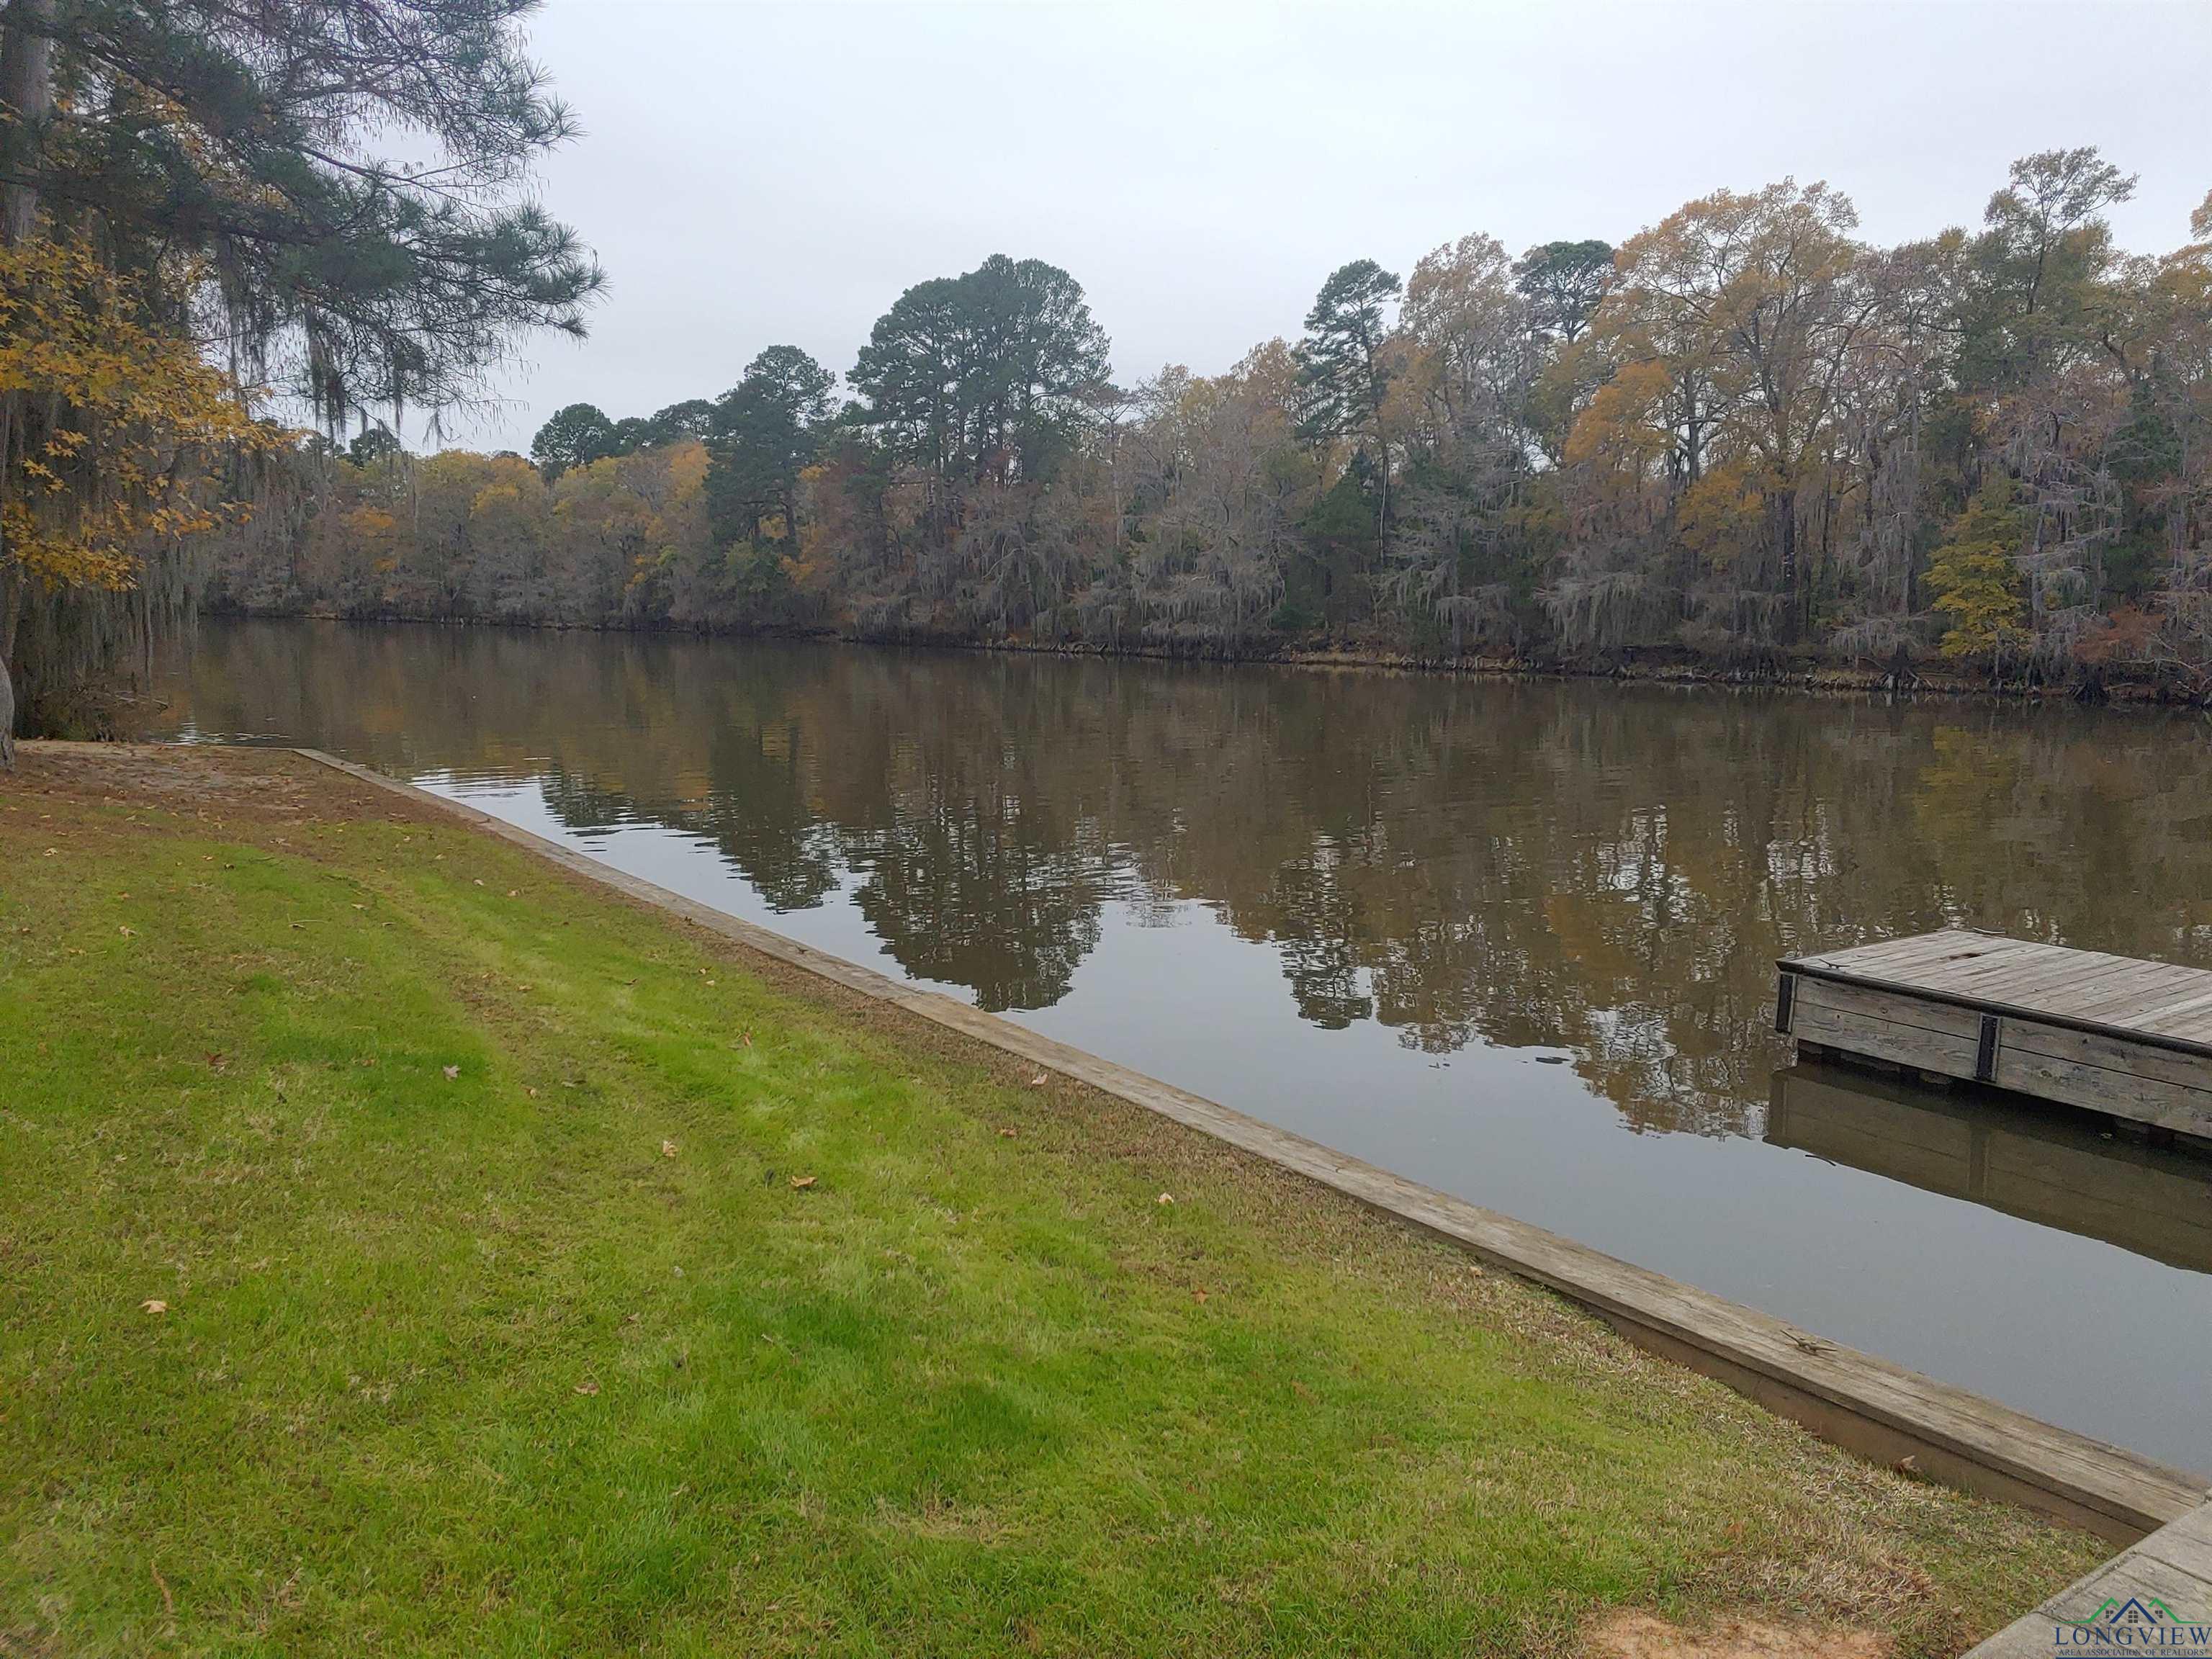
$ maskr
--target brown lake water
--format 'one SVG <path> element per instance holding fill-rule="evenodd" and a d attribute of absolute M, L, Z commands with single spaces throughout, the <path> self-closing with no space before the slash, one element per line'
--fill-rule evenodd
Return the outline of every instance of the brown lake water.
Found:
<path fill-rule="evenodd" d="M 2106 1138 L 2086 1120 L 1983 1097 L 1911 1090 L 1832 1068 L 1794 1068 L 1771 1024 L 1775 957 L 1958 923 L 2148 957 L 2212 965 L 2212 725 L 2198 715 L 1819 699 L 1792 696 L 647 637 L 266 622 L 211 623 L 164 677 L 173 732 L 201 738 L 313 744 L 451 795 L 787 935 L 946 992 L 1401 1172 L 2087 1433 L 2212 1472 L 2212 1157 Z"/>

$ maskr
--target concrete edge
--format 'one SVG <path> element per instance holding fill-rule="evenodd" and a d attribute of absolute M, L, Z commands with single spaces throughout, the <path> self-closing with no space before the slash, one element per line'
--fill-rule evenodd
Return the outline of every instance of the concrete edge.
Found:
<path fill-rule="evenodd" d="M 2212 1617 L 2198 1610 L 2212 1607 L 2212 1505 L 2206 1505 L 2155 1532 L 2040 1603 L 2038 1607 L 1971 1650 L 1964 1659 L 2047 1659 L 2072 1650 L 2107 1655 L 2131 1650 L 2165 1650 L 2180 1659 L 2208 1651 L 2190 1627 L 2212 1622 Z M 2094 1620 L 2106 1607 L 2138 1599 L 2151 1601 L 2153 1612 L 2172 1613 L 2176 1618 L 2134 1625 L 2107 1623 L 2084 1630 L 2082 1620 Z"/>
<path fill-rule="evenodd" d="M 2126 1546 L 2196 1510 L 2209 1496 L 2203 1480 L 1799 1329 L 1765 1314 L 1436 1190 L 969 1006 L 800 944 L 629 874 L 473 808 L 317 750 L 294 752 L 372 786 L 481 827 L 590 881 L 678 916 L 771 957 L 1078 1080 L 1297 1173 L 1547 1288 L 1590 1311 L 1640 1346 L 1720 1381 L 1824 1439 L 1873 1461 L 2042 1512 Z"/>

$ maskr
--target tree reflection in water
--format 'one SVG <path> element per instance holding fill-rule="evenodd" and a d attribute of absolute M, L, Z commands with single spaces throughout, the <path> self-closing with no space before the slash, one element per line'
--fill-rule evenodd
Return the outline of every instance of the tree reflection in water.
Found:
<path fill-rule="evenodd" d="M 1956 922 L 2172 961 L 2212 961 L 2212 751 L 2201 719 L 1954 704 L 1910 706 L 1761 694 L 584 635 L 257 623 L 210 626 L 170 689 L 179 714 L 204 732 L 301 735 L 392 770 L 538 779 L 557 817 L 574 828 L 653 822 L 705 838 L 775 908 L 808 908 L 848 884 L 860 913 L 908 972 L 967 987 L 991 1010 L 1048 1007 L 1065 996 L 1114 906 L 1143 926 L 1197 902 L 1275 955 L 1299 1017 L 1327 1028 L 1376 1020 L 1419 1050 L 1554 1045 L 1638 1128 L 1757 1134 L 1779 1048 L 1766 1026 L 1775 956 Z"/>

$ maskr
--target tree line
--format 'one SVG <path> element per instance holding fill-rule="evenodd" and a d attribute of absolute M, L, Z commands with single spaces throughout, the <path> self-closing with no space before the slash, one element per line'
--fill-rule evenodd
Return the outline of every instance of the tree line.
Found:
<path fill-rule="evenodd" d="M 1593 666 L 1676 659 L 1760 672 L 1840 660 L 1904 671 L 1941 659 L 2007 682 L 2152 678 L 2202 696 L 2212 686 L 2212 198 L 2194 217 L 2191 242 L 2159 258 L 2124 254 L 2107 219 L 2135 181 L 2087 148 L 2027 156 L 1988 200 L 1979 226 L 1885 249 L 1859 239 L 1854 204 L 1819 182 L 1703 197 L 1625 241 L 1553 241 L 1516 255 L 1482 234 L 1437 246 L 1403 276 L 1360 258 L 1323 282 L 1297 340 L 1269 340 L 1215 376 L 1171 366 L 1130 387 L 1112 382 L 1108 338 L 1066 270 L 1001 256 L 902 294 L 842 377 L 791 345 L 762 351 L 732 389 L 622 420 L 577 404 L 545 422 L 530 454 L 407 456 L 383 434 L 293 450 L 253 523 L 217 533 L 216 599 L 247 610 L 644 627 L 826 630 L 867 639 L 1010 642 L 1243 655 L 1306 648 Z"/>

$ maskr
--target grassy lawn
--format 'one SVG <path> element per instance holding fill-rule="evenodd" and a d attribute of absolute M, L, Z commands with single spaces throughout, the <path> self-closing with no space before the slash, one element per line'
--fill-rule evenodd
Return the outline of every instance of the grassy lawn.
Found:
<path fill-rule="evenodd" d="M 277 753 L 32 750 L 0 790 L 0 1655 L 1581 1653 L 1609 1609 L 1644 1608 L 1691 1626 L 1725 1613 L 1873 1633 L 1900 1654 L 1954 1653 L 2109 1553 L 2087 1538 L 1852 1462 L 1708 1382 L 1639 1354 L 1554 1299 L 1191 1133 L 1065 1082 L 1036 1086 L 1001 1060 L 595 891 L 507 846 Z"/>

